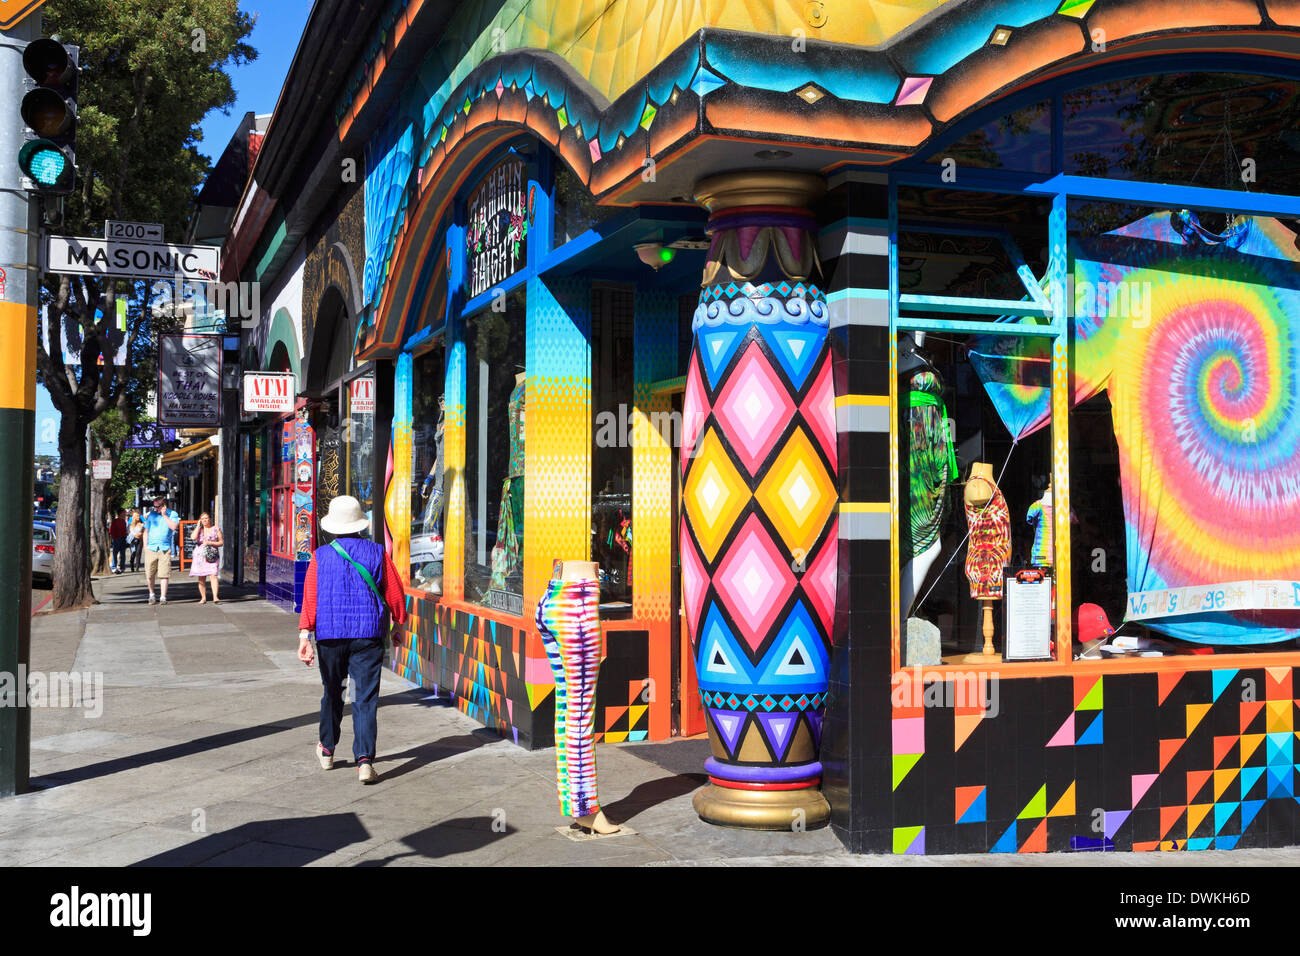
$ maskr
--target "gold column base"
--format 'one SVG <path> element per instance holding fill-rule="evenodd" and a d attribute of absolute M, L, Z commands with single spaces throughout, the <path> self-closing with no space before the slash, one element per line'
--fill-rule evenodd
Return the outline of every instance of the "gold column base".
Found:
<path fill-rule="evenodd" d="M 830 822 L 830 806 L 820 790 L 811 788 L 773 791 L 740 790 L 709 784 L 696 793 L 693 799 L 693 807 L 703 821 L 715 825 L 737 828 L 794 832 L 824 827 Z"/>
<path fill-rule="evenodd" d="M 1002 662 L 1002 654 L 996 652 L 992 653 L 974 652 L 963 657 L 963 662 L 974 664 L 994 664 Z"/>

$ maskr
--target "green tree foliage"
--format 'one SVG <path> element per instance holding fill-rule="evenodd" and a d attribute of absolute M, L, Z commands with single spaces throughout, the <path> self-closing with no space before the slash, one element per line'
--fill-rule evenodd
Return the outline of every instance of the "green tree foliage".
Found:
<path fill-rule="evenodd" d="M 228 111 L 235 98 L 227 68 L 255 59 L 256 53 L 246 42 L 255 21 L 232 0 L 52 0 L 43 7 L 44 34 L 81 47 L 76 191 L 65 202 L 64 233 L 100 236 L 104 219 L 159 222 L 173 241 L 183 236 L 195 194 L 209 168 L 197 147 L 203 137 L 198 123 L 214 108 Z M 59 608 L 81 605 L 92 599 L 89 576 L 91 552 L 85 534 L 86 429 L 112 407 L 129 423 L 152 382 L 153 322 L 152 298 L 143 283 L 105 281 L 87 277 L 46 275 L 43 279 L 37 370 L 60 414 L 60 477 L 54 605 Z M 58 323 L 69 324 L 80 339 L 79 363 L 64 362 Z M 131 297 L 124 343 L 116 326 L 116 298 L 120 292 Z M 102 512 L 102 498 L 92 510 Z"/>

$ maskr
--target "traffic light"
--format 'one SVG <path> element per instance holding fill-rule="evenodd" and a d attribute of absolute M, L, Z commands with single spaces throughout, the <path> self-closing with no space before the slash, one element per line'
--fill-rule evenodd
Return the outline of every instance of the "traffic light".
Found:
<path fill-rule="evenodd" d="M 23 66 L 36 85 L 23 96 L 20 113 L 28 131 L 28 139 L 19 150 L 18 161 L 20 170 L 30 181 L 29 190 L 51 194 L 64 194 L 72 192 L 75 176 L 75 140 L 77 121 L 77 99 L 79 79 L 78 48 L 61 44 L 49 38 L 40 38 L 29 44 L 23 54 Z"/>

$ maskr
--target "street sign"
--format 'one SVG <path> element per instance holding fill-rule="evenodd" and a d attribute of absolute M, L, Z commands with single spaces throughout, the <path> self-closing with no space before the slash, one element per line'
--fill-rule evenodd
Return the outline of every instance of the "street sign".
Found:
<path fill-rule="evenodd" d="M 296 375 L 291 372 L 245 372 L 243 379 L 243 412 L 256 412 L 286 413 L 294 410 L 296 395 Z"/>
<path fill-rule="evenodd" d="M 219 249 L 212 246 L 199 246 L 79 237 L 47 236 L 41 263 L 44 271 L 109 277 L 174 279 L 178 274 L 185 280 L 192 282 L 215 281 L 219 272 Z"/>
<path fill-rule="evenodd" d="M 173 426 L 218 427 L 221 423 L 221 397 L 222 335 L 167 334 L 159 336 L 159 351 L 158 422 Z"/>
<path fill-rule="evenodd" d="M 112 478 L 112 463 L 111 459 L 97 459 L 92 461 L 92 477 L 95 479 L 102 479 L 107 480 Z"/>
<path fill-rule="evenodd" d="M 6 31 L 15 26 L 28 16 L 35 12 L 46 0 L 0 0 L 0 30 Z"/>
<path fill-rule="evenodd" d="M 106 220 L 105 224 L 104 235 L 106 239 L 162 243 L 164 235 L 162 224 Z"/>

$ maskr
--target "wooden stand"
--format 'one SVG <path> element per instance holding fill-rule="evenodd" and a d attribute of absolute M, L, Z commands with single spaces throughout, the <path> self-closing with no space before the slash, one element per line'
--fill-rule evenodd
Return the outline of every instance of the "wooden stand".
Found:
<path fill-rule="evenodd" d="M 982 631 L 984 639 L 983 651 L 969 654 L 962 659 L 966 663 L 1001 663 L 1002 655 L 994 651 L 993 640 L 994 630 L 993 607 L 994 599 L 981 599 L 980 603 L 982 607 Z"/>

